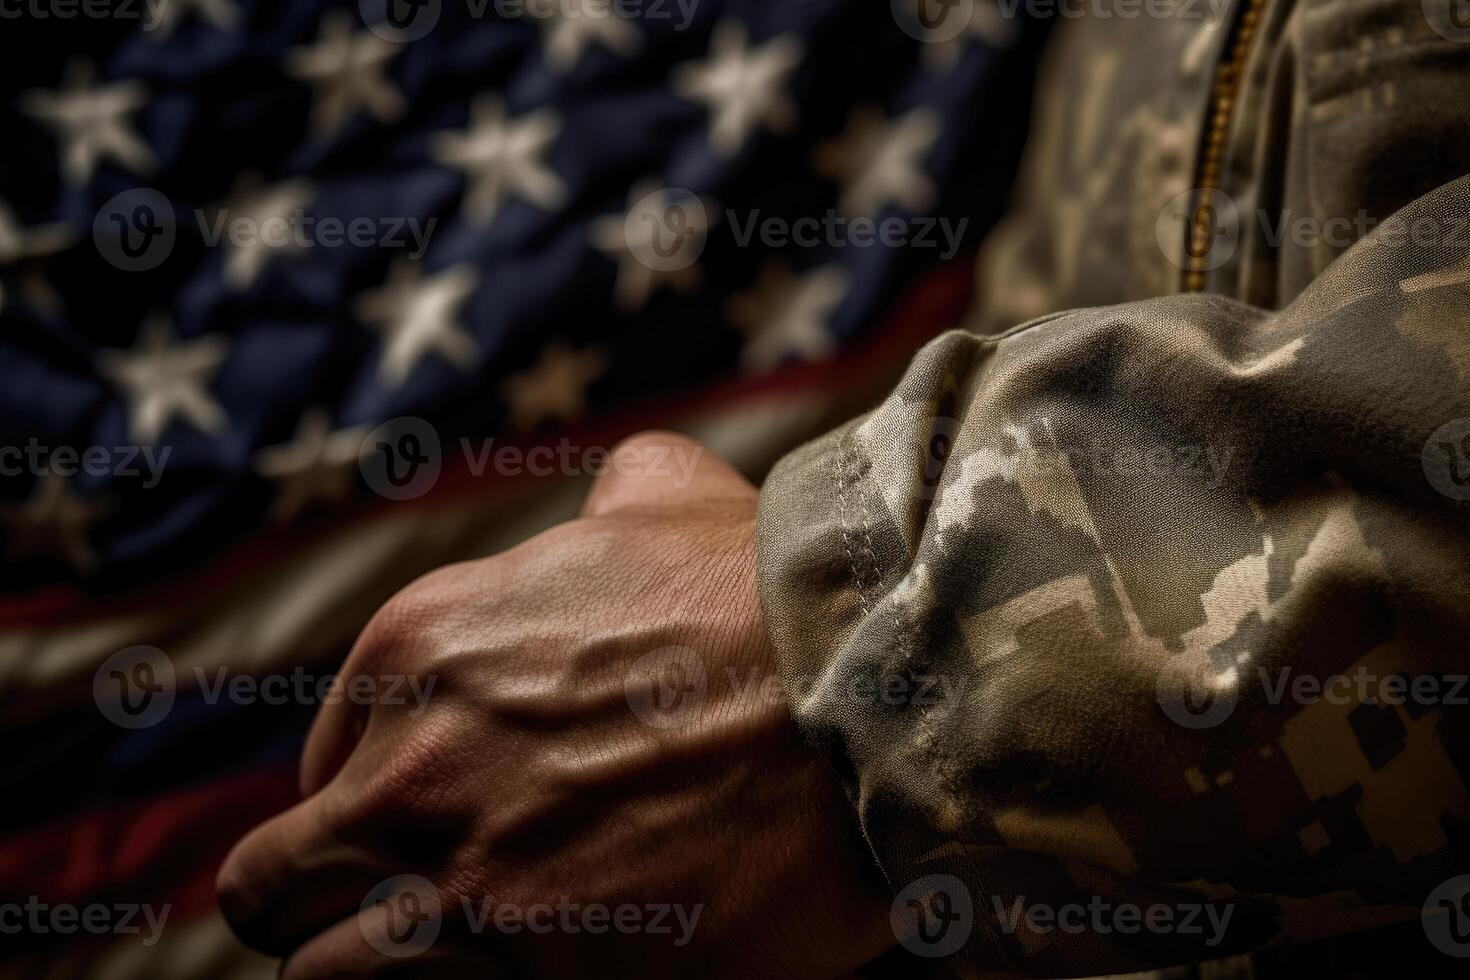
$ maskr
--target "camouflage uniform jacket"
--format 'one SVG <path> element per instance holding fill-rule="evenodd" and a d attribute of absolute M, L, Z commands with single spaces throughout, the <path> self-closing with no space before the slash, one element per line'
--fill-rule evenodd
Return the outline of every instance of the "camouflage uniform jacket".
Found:
<path fill-rule="evenodd" d="M 1013 209 L 985 246 L 974 322 L 927 345 L 884 405 L 785 458 L 763 488 L 759 535 L 760 588 L 780 666 L 799 722 L 836 763 L 915 950 L 962 974 L 1072 975 L 1182 962 L 1352 930 L 1459 903 L 1454 938 L 1464 943 L 1470 864 L 1470 748 L 1464 679 L 1470 659 L 1470 133 L 1470 35 L 1431 0 L 1231 0 L 1176 0 L 1165 16 L 1091 16 L 1059 24 L 1042 67 L 1037 118 Z"/>

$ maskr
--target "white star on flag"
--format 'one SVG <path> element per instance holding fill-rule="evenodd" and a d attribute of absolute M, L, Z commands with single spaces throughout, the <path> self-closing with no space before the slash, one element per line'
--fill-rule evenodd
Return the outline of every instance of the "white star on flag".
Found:
<path fill-rule="evenodd" d="M 157 13 L 152 21 L 145 23 L 145 30 L 153 40 L 166 40 L 190 12 L 196 13 L 213 27 L 220 30 L 229 30 L 234 28 L 240 20 L 240 9 L 230 0 L 154 0 L 157 5 Z"/>
<path fill-rule="evenodd" d="M 17 273 L 14 267 L 31 263 L 64 250 L 74 242 L 74 236 L 67 225 L 60 223 L 23 227 L 5 201 L 0 200 L 0 311 L 5 308 L 11 291 L 25 292 L 34 304 L 42 309 L 53 310 L 59 307 L 60 302 L 55 292 L 38 271 L 28 270 Z"/>
<path fill-rule="evenodd" d="M 623 57 L 630 57 L 640 49 L 642 38 L 637 27 L 606 0 L 528 0 L 526 13 L 540 21 L 545 31 L 544 50 L 547 63 L 555 72 L 566 73 L 575 68 L 592 44 L 597 43 Z"/>
<path fill-rule="evenodd" d="M 886 204 L 893 204 L 914 215 L 932 206 L 938 198 L 938 187 L 924 171 L 923 162 L 941 135 L 941 122 L 936 113 L 926 108 L 915 109 L 900 117 L 887 121 L 876 107 L 855 109 L 845 133 L 818 149 L 816 162 L 819 172 L 841 182 L 843 186 L 839 207 L 846 216 L 876 217 Z"/>
<path fill-rule="evenodd" d="M 946 38 L 925 38 L 922 53 L 927 65 L 934 70 L 949 71 L 958 64 L 968 45 L 977 40 L 997 50 L 1005 50 L 1013 46 L 1019 38 L 1021 31 L 1018 6 L 1008 14 L 996 0 L 945 0 L 958 5 L 946 16 L 963 18 L 966 26 L 958 35 Z M 934 33 L 942 33 L 942 26 L 930 29 Z M 931 0 L 917 0 L 918 3 L 927 3 Z M 916 20 L 921 26 L 924 22 Z"/>
<path fill-rule="evenodd" d="M 773 262 L 765 265 L 754 288 L 730 298 L 727 313 L 729 320 L 748 336 L 742 359 L 747 371 L 759 373 L 771 370 L 793 355 L 806 360 L 815 360 L 827 356 L 836 348 L 836 340 L 828 328 L 829 319 L 848 292 L 850 276 L 835 264 L 816 269 L 797 277 L 785 263 Z"/>
<path fill-rule="evenodd" d="M 227 202 L 214 217 L 221 242 L 227 249 L 224 261 L 223 279 L 233 290 L 242 291 L 254 283 L 272 257 L 294 251 L 299 245 L 290 223 L 294 216 L 310 204 L 316 192 L 306 180 L 292 179 L 262 188 L 256 175 L 239 181 Z M 231 236 L 232 227 L 236 221 L 244 222 L 247 233 L 240 241 Z"/>
<path fill-rule="evenodd" d="M 407 100 L 386 74 L 388 66 L 402 50 L 403 45 L 389 41 L 365 29 L 354 33 L 350 17 L 342 11 L 332 11 L 322 17 L 318 39 L 312 46 L 294 48 L 286 54 L 286 71 L 294 77 L 312 84 L 315 92 L 312 109 L 312 124 L 318 135 L 325 137 L 334 133 L 360 110 L 365 110 L 381 122 L 392 122 L 407 110 Z"/>
<path fill-rule="evenodd" d="M 659 287 L 666 284 L 682 292 L 693 292 L 704 279 L 697 262 L 705 244 L 713 210 L 709 202 L 693 197 L 677 198 L 672 188 L 659 188 L 653 181 L 641 181 L 631 189 L 626 213 L 602 216 L 592 223 L 591 234 L 594 245 L 619 265 L 614 294 L 617 305 L 626 312 L 639 312 Z"/>
<path fill-rule="evenodd" d="M 358 298 L 357 311 L 359 318 L 385 336 L 377 374 L 384 385 L 393 388 L 401 386 L 424 357 L 432 351 L 461 371 L 471 371 L 480 356 L 480 349 L 460 320 L 463 306 L 479 285 L 479 276 L 469 263 L 456 264 L 425 279 L 417 262 L 403 259 L 393 265 L 383 286 Z"/>
<path fill-rule="evenodd" d="M 216 434 L 225 428 L 229 419 L 205 388 L 227 356 L 229 345 L 225 338 L 217 334 L 172 344 L 171 326 L 165 317 L 155 314 L 144 325 L 132 351 L 108 350 L 97 355 L 97 370 L 119 388 L 129 403 L 130 435 L 142 445 L 156 444 L 176 414 L 204 433 Z"/>
<path fill-rule="evenodd" d="M 737 21 L 722 21 L 711 38 L 709 58 L 676 66 L 671 77 L 674 91 L 682 98 L 707 105 L 711 113 L 710 142 L 715 153 L 727 157 L 737 155 L 758 125 L 779 134 L 792 131 L 798 120 L 798 108 L 785 90 L 792 73 L 801 63 L 804 49 L 800 39 L 790 35 L 777 36 L 758 47 L 750 48 L 747 29 Z"/>
<path fill-rule="evenodd" d="M 525 371 L 507 378 L 502 384 L 502 393 L 509 405 L 511 425 L 519 430 L 530 431 L 546 419 L 562 422 L 573 422 L 585 412 L 587 386 L 607 369 L 606 357 L 596 349 L 576 350 L 559 341 L 551 344 L 542 351 L 535 365 Z"/>
<path fill-rule="evenodd" d="M 256 456 L 256 471 L 278 484 L 278 495 L 273 509 L 274 519 L 285 524 L 318 502 L 339 503 L 350 498 L 353 482 L 353 466 L 364 453 L 363 441 L 369 432 L 366 426 L 350 427 L 333 431 L 328 414 L 319 408 L 304 413 L 290 442 L 262 449 Z"/>
<path fill-rule="evenodd" d="M 557 115 L 549 110 L 536 111 L 508 120 L 503 100 L 497 96 L 487 94 L 477 97 L 471 105 L 469 127 L 463 132 L 441 132 L 434 137 L 430 152 L 439 162 L 464 171 L 468 183 L 463 206 L 468 217 L 481 223 L 489 223 L 507 197 L 521 196 L 547 211 L 559 207 L 566 198 L 566 187 L 543 159 L 561 128 Z"/>
<path fill-rule="evenodd" d="M 32 557 L 55 557 L 64 561 L 77 572 L 86 574 L 96 568 L 97 557 L 88 540 L 90 528 L 113 509 L 104 502 L 84 500 L 68 491 L 64 478 L 52 473 L 38 477 L 30 496 L 20 504 L 0 505 L 0 523 L 5 524 L 6 558 L 10 562 Z"/>
<path fill-rule="evenodd" d="M 106 158 L 135 173 L 149 173 L 156 164 L 155 155 L 131 127 L 128 118 L 147 103 L 148 91 L 140 82 L 128 81 L 94 87 L 95 68 L 87 62 L 74 59 L 67 67 L 62 88 L 54 91 L 32 91 L 22 97 L 21 103 L 27 113 L 53 130 L 63 146 L 63 172 L 68 182 L 74 185 L 86 184 L 102 159 Z"/>

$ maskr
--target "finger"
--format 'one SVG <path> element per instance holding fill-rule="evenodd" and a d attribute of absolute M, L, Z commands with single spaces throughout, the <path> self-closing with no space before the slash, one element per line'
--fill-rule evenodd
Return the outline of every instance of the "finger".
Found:
<path fill-rule="evenodd" d="M 369 705 L 355 703 L 351 698 L 342 697 L 343 686 L 349 681 L 346 666 L 334 680 L 332 691 L 334 695 L 325 699 L 313 720 L 304 744 L 299 769 L 299 784 L 302 796 L 309 798 L 322 790 L 342 769 L 363 737 L 369 717 Z M 349 665 L 353 658 L 349 655 Z"/>
<path fill-rule="evenodd" d="M 390 625 L 394 617 L 386 614 L 405 590 L 401 591 L 383 607 L 365 625 L 337 673 L 314 718 L 303 747 L 299 770 L 299 786 L 303 797 L 313 796 L 332 781 L 347 763 L 362 740 L 373 714 L 374 701 L 354 687 L 360 680 L 369 679 L 374 682 L 367 690 L 372 693 L 385 679 L 374 666 L 383 662 L 385 652 L 399 645 Z"/>
<path fill-rule="evenodd" d="M 442 919 L 414 917 L 390 902 L 371 904 L 310 939 L 290 955 L 280 970 L 280 980 L 358 980 L 362 978 L 473 978 L 477 980 L 497 980 L 511 975 L 508 968 L 479 951 L 472 953 L 451 947 L 442 934 L 449 932 Z M 452 914 L 452 909 L 439 909 L 439 916 Z"/>
<path fill-rule="evenodd" d="M 671 432 L 649 431 L 630 437 L 613 448 L 583 507 L 583 517 L 599 516 L 629 506 L 656 506 L 692 500 L 729 497 L 755 497 L 756 488 L 719 456 L 689 438 Z"/>
<path fill-rule="evenodd" d="M 228 923 L 247 945 L 273 955 L 285 955 L 307 938 L 356 910 L 370 888 L 399 870 L 383 857 L 342 841 L 328 812 L 327 795 L 320 795 L 303 802 L 252 831 L 233 848 L 220 869 L 216 884 L 219 906 Z"/>

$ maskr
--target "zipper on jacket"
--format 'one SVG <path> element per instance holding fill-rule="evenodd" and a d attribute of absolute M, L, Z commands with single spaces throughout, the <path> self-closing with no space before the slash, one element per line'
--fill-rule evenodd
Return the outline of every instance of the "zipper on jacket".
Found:
<path fill-rule="evenodd" d="M 1266 0 L 1244 0 L 1243 8 L 1233 29 L 1233 35 L 1227 55 L 1218 63 L 1211 93 L 1209 117 L 1195 185 L 1199 192 L 1192 213 L 1186 250 L 1187 265 L 1184 290 L 1194 292 L 1204 290 L 1206 283 L 1206 259 L 1213 240 L 1218 212 L 1214 205 L 1214 192 L 1219 189 L 1225 145 L 1252 39 Z"/>

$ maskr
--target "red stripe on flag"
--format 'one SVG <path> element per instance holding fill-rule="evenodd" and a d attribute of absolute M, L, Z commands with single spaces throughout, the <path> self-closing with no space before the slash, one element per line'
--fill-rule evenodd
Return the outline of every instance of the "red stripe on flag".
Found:
<path fill-rule="evenodd" d="M 609 445 L 636 431 L 670 425 L 670 421 L 782 392 L 798 393 L 833 386 L 855 390 L 888 374 L 896 377 L 919 347 L 943 331 L 957 327 L 972 303 L 974 257 L 953 260 L 910 288 L 881 328 L 857 346 L 828 361 L 795 364 L 759 379 L 738 378 L 559 431 L 555 435 L 588 445 Z M 120 596 L 98 597 L 66 583 L 12 598 L 0 598 L 0 625 L 35 626 L 93 620 L 176 601 L 180 581 L 186 581 L 189 594 L 197 596 L 217 591 L 252 570 L 354 524 L 374 519 L 385 508 L 430 507 L 467 492 L 482 496 L 537 478 L 497 476 L 493 481 L 447 467 L 435 489 L 417 500 L 365 505 L 307 531 L 299 527 L 257 533 L 244 545 L 203 568 L 187 570 L 185 579 L 163 580 Z M 546 441 L 506 439 L 503 445 L 527 447 Z"/>
<path fill-rule="evenodd" d="M 172 904 L 171 917 L 180 918 L 215 910 L 214 877 L 231 846 L 252 827 L 293 805 L 299 797 L 294 766 L 259 770 L 138 803 L 104 808 L 44 829 L 0 840 L 0 893 L 23 897 L 36 896 L 44 903 L 84 905 L 94 902 Z"/>

